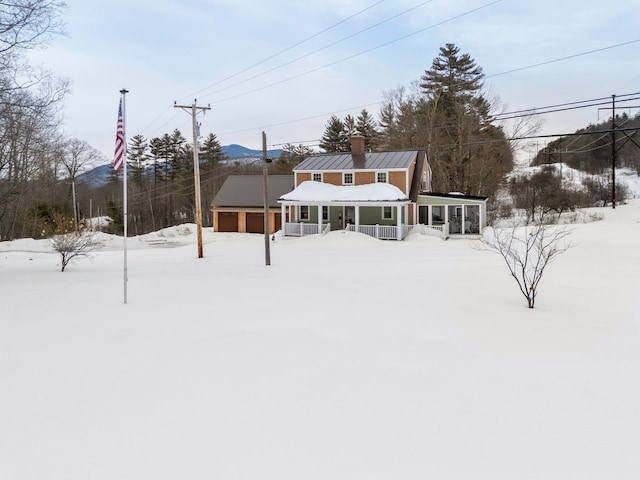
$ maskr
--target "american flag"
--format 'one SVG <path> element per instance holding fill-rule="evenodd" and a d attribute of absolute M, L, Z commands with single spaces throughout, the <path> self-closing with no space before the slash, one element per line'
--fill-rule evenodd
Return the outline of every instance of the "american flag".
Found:
<path fill-rule="evenodd" d="M 118 114 L 116 134 L 115 153 L 114 159 L 113 166 L 116 171 L 119 171 L 123 164 L 124 155 L 126 146 L 125 139 L 124 125 L 123 112 L 123 105 L 122 98 L 120 101 Z"/>

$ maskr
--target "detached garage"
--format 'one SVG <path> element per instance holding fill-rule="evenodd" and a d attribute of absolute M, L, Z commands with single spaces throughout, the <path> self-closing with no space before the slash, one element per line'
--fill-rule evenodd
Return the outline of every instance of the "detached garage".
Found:
<path fill-rule="evenodd" d="M 262 175 L 237 175 L 229 176 L 213 200 L 211 206 L 213 217 L 213 227 L 215 232 L 264 233 L 264 204 L 263 181 Z M 270 175 L 268 179 L 269 219 L 270 233 L 274 233 L 281 229 L 282 221 L 281 208 L 277 201 L 281 196 L 293 190 L 294 182 L 293 176 L 287 175 Z"/>

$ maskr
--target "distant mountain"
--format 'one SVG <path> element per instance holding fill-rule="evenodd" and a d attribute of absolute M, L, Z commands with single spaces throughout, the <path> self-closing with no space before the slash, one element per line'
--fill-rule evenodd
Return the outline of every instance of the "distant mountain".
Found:
<path fill-rule="evenodd" d="M 222 146 L 222 149 L 230 162 L 251 162 L 262 158 L 262 150 L 253 150 L 237 144 L 232 144 L 227 146 Z M 111 173 L 112 165 L 108 164 L 96 167 L 78 176 L 77 180 L 85 183 L 94 188 L 98 188 L 104 186 L 108 181 Z M 282 149 L 267 150 L 267 158 L 277 159 L 283 151 Z"/>
<path fill-rule="evenodd" d="M 234 144 L 226 146 L 222 146 L 222 150 L 226 155 L 229 160 L 246 159 L 262 159 L 262 150 L 253 150 L 240 145 Z M 276 149 L 267 151 L 267 156 L 274 159 L 279 157 L 283 150 L 280 149 Z"/>
<path fill-rule="evenodd" d="M 79 175 L 78 175 L 77 179 L 79 182 L 83 182 L 93 188 L 98 188 L 103 186 L 108 183 L 109 176 L 112 172 L 112 164 L 107 164 L 105 165 L 99 166 Z"/>

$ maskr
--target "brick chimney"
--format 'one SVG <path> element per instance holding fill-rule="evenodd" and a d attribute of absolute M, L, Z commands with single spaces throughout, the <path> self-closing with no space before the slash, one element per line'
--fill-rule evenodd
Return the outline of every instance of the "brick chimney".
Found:
<path fill-rule="evenodd" d="M 360 135 L 353 135 L 351 138 L 351 152 L 355 154 L 361 154 L 365 153 L 365 137 Z"/>

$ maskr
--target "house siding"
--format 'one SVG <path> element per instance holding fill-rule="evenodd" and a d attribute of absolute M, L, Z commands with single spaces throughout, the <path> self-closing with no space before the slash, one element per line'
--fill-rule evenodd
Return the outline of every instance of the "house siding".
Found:
<path fill-rule="evenodd" d="M 355 185 L 361 185 L 375 183 L 375 173 L 373 172 L 368 171 L 364 172 L 356 172 L 355 177 Z"/>
<path fill-rule="evenodd" d="M 301 183 L 305 181 L 309 181 L 312 179 L 311 174 L 310 172 L 299 172 L 301 173 L 296 173 L 295 177 L 296 179 L 296 187 L 300 185 Z"/>
<path fill-rule="evenodd" d="M 407 176 L 406 172 L 400 171 L 390 171 L 388 177 L 388 183 L 393 185 L 400 189 L 403 193 L 408 194 L 407 187 L 408 189 L 407 180 Z"/>
<path fill-rule="evenodd" d="M 342 185 L 342 172 L 323 172 L 323 183 L 325 183 L 339 186 Z"/>

